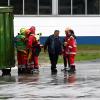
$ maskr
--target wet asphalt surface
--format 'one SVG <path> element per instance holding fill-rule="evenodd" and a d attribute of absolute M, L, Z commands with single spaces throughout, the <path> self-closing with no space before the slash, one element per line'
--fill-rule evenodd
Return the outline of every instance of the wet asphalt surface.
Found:
<path fill-rule="evenodd" d="M 17 73 L 17 67 L 13 68 L 12 69 L 11 76 L 4 76 L 0 76 L 0 100 L 90 100 L 88 99 L 95 100 L 100 100 L 100 62 L 98 61 L 94 61 L 90 62 L 77 62 L 76 65 L 76 70 L 77 70 L 75 74 L 65 73 L 60 70 L 63 68 L 63 65 L 57 65 L 58 73 L 56 74 L 51 74 L 50 67 L 50 65 L 44 65 L 46 66 L 41 65 L 39 74 L 34 73 L 33 75 L 20 75 L 20 77 Z M 1 75 L 1 71 L 0 74 Z"/>

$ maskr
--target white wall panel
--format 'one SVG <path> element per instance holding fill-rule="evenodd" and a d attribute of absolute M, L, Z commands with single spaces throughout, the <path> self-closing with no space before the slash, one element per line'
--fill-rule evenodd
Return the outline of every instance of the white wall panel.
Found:
<path fill-rule="evenodd" d="M 64 31 L 66 27 L 70 27 L 74 30 L 76 35 L 79 36 L 100 36 L 100 17 L 26 17 L 28 16 L 24 17 L 16 16 L 14 18 L 14 35 L 16 35 L 22 27 L 28 28 L 32 26 L 36 26 L 37 32 L 38 34 L 38 32 L 42 32 L 43 34 L 43 36 L 47 36 L 53 33 L 55 29 L 59 29 L 60 31 L 60 35 L 62 36 L 66 35 L 64 33 Z"/>

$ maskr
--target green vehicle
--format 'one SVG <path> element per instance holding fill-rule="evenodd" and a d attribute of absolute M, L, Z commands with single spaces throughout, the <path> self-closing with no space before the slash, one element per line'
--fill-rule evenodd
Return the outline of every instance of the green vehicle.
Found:
<path fill-rule="evenodd" d="M 15 66 L 15 61 L 14 46 L 14 34 L 13 21 L 14 17 L 13 16 L 13 8 L 11 7 L 0 7 L 0 70 L 2 70 L 2 75 L 10 74 L 11 70 L 11 68 Z"/>

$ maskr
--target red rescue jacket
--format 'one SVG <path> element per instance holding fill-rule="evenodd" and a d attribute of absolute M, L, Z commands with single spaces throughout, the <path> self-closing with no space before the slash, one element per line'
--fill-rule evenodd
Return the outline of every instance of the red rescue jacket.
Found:
<path fill-rule="evenodd" d="M 37 56 L 38 56 L 41 50 L 40 44 L 38 40 L 36 39 L 35 34 L 31 34 L 28 38 L 27 48 L 32 50 L 32 53 Z"/>
<path fill-rule="evenodd" d="M 65 41 L 66 42 L 68 43 L 66 45 L 64 51 L 66 55 L 69 54 L 76 54 L 77 49 L 77 45 L 76 40 L 73 36 L 68 37 L 70 38 L 66 37 L 64 38 L 66 38 Z"/>
<path fill-rule="evenodd" d="M 29 49 L 33 47 L 33 44 L 37 44 L 37 42 L 36 38 L 34 34 L 32 34 L 28 37 L 27 48 L 29 48 Z"/>

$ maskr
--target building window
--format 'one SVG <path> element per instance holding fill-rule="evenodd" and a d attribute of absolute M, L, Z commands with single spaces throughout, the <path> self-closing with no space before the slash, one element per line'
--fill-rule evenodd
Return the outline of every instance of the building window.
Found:
<path fill-rule="evenodd" d="M 23 14 L 28 15 L 86 15 L 84 14 L 89 15 L 99 15 L 100 13 L 100 0 L 0 0 L 0 6 L 7 6 L 9 5 L 14 7 L 14 14 L 21 15 L 25 15 Z"/>
<path fill-rule="evenodd" d="M 39 14 L 42 15 L 48 15 L 52 14 L 52 0 L 39 0 Z"/>
<path fill-rule="evenodd" d="M 71 0 L 58 0 L 58 14 L 71 14 Z"/>
<path fill-rule="evenodd" d="M 8 6 L 8 0 L 0 0 L 0 6 Z"/>
<path fill-rule="evenodd" d="M 14 7 L 14 14 L 23 14 L 23 0 L 10 0 L 10 5 Z"/>
<path fill-rule="evenodd" d="M 37 0 L 25 0 L 24 3 L 25 1 L 24 5 L 25 4 L 24 10 L 25 14 L 37 14 Z"/>
<path fill-rule="evenodd" d="M 48 15 L 52 14 L 52 0 L 43 0 L 45 1 L 41 0 L 24 0 L 25 1 L 24 5 L 25 4 L 24 8 L 25 10 L 24 9 L 25 14 L 31 14 L 38 15 L 36 14 L 43 15 Z M 37 2 L 39 1 L 39 3 Z"/>
<path fill-rule="evenodd" d="M 80 15 L 81 14 L 85 14 L 85 0 L 73 0 L 73 8 L 72 6 L 73 10 L 72 9 L 73 13 L 74 14 Z"/>
<path fill-rule="evenodd" d="M 99 14 L 99 10 L 100 2 L 99 4 L 100 0 L 90 0 L 92 1 L 88 0 L 87 1 L 87 14 L 93 14 L 91 15 L 95 14 Z"/>

